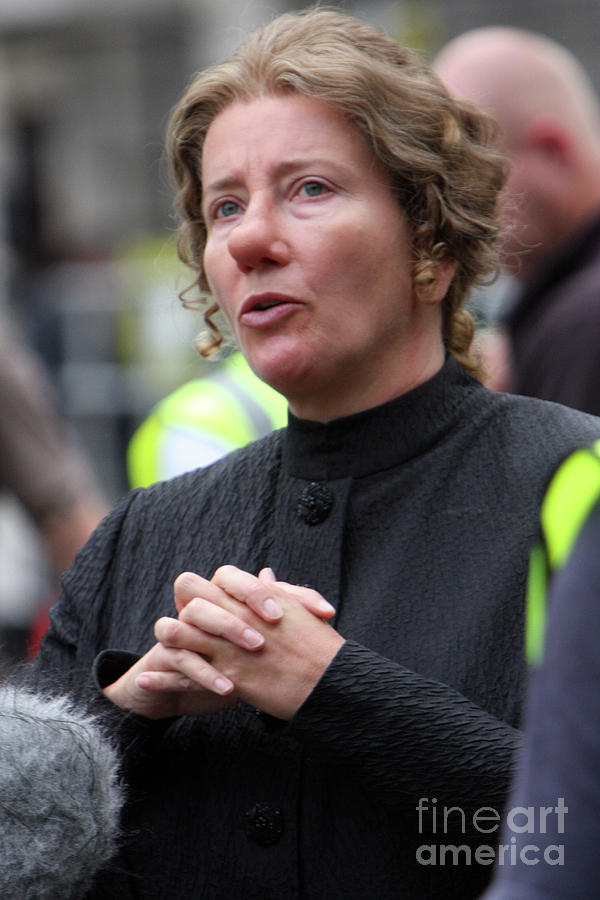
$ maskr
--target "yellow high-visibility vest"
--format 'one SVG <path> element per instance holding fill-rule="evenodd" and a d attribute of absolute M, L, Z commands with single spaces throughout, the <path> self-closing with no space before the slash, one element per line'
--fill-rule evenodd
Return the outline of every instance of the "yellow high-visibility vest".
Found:
<path fill-rule="evenodd" d="M 271 432 L 287 423 L 287 401 L 254 374 L 239 351 L 216 365 L 215 372 L 185 384 L 158 403 L 132 436 L 127 449 L 127 468 L 130 487 L 144 487 L 196 467 L 207 464 L 231 451 Z"/>
<path fill-rule="evenodd" d="M 542 659 L 545 633 L 548 580 L 554 572 L 564 567 L 570 555 L 578 536 L 590 513 L 600 499 L 600 439 L 592 445 L 573 452 L 560 466 L 553 477 L 543 501 L 540 516 L 543 540 L 533 548 L 531 553 L 526 602 L 526 653 L 528 662 L 535 665 Z"/>

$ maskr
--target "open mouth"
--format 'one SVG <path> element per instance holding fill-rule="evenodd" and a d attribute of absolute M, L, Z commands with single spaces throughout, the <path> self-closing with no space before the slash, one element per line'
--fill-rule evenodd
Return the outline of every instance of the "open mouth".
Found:
<path fill-rule="evenodd" d="M 284 320 L 303 304 L 292 296 L 265 291 L 261 294 L 257 293 L 246 298 L 242 305 L 239 315 L 241 322 L 246 326 L 254 328 L 269 328 Z"/>
<path fill-rule="evenodd" d="M 266 301 L 257 303 L 253 308 L 255 310 L 262 311 L 277 306 L 281 305 L 284 301 L 279 299 L 274 299 Z"/>

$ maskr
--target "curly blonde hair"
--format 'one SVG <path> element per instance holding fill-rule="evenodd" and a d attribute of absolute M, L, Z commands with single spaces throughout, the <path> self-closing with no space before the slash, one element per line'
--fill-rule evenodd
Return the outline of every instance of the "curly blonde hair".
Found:
<path fill-rule="evenodd" d="M 197 273 L 193 284 L 205 297 L 208 287 L 201 264 L 207 232 L 201 211 L 202 194 L 201 167 L 204 138 L 213 119 L 234 101 L 248 101 L 263 96 L 296 93 L 317 98 L 334 105 L 365 137 L 375 156 L 383 163 L 412 231 L 414 257 L 413 284 L 423 298 L 434 284 L 437 264 L 454 261 L 458 267 L 442 304 L 442 330 L 445 347 L 473 374 L 481 375 L 480 365 L 472 350 L 475 323 L 463 305 L 472 286 L 486 282 L 497 270 L 498 196 L 506 177 L 506 160 L 497 147 L 494 121 L 470 104 L 452 97 L 437 76 L 417 54 L 401 46 L 371 26 L 334 10 L 315 9 L 281 16 L 252 34 L 229 59 L 196 75 L 171 116 L 167 138 L 168 159 L 176 187 L 175 208 L 179 218 L 178 249 L 181 259 Z M 221 342 L 221 334 L 211 317 L 217 307 L 213 303 L 204 316 L 214 335 L 211 345 L 203 351 L 206 355 Z"/>

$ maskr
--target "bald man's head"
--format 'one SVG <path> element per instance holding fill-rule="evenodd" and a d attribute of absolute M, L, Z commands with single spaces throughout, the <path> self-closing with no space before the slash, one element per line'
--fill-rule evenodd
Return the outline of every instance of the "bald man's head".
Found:
<path fill-rule="evenodd" d="M 453 93 L 472 100 L 490 112 L 497 118 L 509 142 L 535 115 L 548 114 L 559 119 L 573 129 L 581 129 L 587 136 L 600 140 L 600 106 L 589 78 L 574 56 L 562 46 L 543 36 L 513 28 L 490 27 L 477 29 L 466 33 L 447 44 L 434 61 L 434 68 Z"/>
<path fill-rule="evenodd" d="M 433 66 L 452 93 L 475 102 L 495 117 L 498 122 L 513 168 L 508 188 L 513 208 L 512 221 L 522 247 L 529 249 L 522 262 L 524 272 L 573 229 L 584 223 L 600 211 L 600 105 L 590 80 L 574 56 L 563 47 L 543 36 L 513 28 L 490 27 L 470 31 L 447 44 L 434 61 Z"/>

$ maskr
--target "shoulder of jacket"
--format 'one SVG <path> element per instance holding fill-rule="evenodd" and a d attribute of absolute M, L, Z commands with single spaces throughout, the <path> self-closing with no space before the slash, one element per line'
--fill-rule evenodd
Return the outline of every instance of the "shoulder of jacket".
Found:
<path fill-rule="evenodd" d="M 600 434 L 600 417 L 550 401 L 528 396 L 505 393 L 497 393 L 490 408 L 498 414 L 500 424 L 504 423 L 508 426 L 526 427 L 527 434 L 534 436 L 552 429 L 557 429 L 557 434 L 571 435 L 573 439 L 571 445 L 572 449 L 596 439 Z M 490 390 L 489 394 L 495 395 Z"/>
<path fill-rule="evenodd" d="M 173 500 L 180 496 L 185 497 L 196 496 L 208 491 L 233 490 L 242 492 L 252 490 L 252 483 L 261 478 L 272 477 L 273 470 L 278 467 L 281 451 L 284 429 L 280 429 L 241 448 L 235 450 L 205 467 L 196 469 L 167 480 L 136 491 L 135 506 L 144 509 L 147 505 L 162 504 L 168 499 Z"/>

